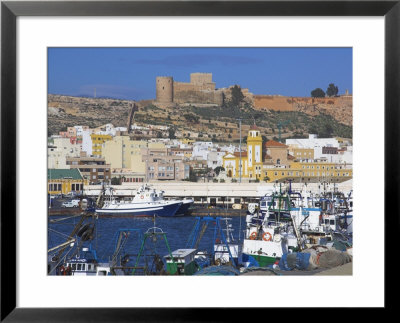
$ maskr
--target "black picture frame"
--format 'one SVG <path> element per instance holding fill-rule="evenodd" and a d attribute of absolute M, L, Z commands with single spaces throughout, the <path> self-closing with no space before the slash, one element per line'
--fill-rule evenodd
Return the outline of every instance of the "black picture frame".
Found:
<path fill-rule="evenodd" d="M 389 216 L 397 217 L 398 212 L 393 205 L 400 197 L 398 188 L 399 178 L 399 149 L 400 69 L 400 1 L 394 1 L 93 1 L 64 2 L 52 1 L 2 1 L 1 6 L 1 268 L 1 321 L 10 322 L 82 322 L 91 321 L 102 322 L 151 321 L 157 322 L 164 321 L 201 321 L 205 320 L 220 321 L 232 317 L 232 309 L 220 309 L 211 311 L 200 309 L 170 308 L 146 309 L 130 308 L 82 308 L 78 309 L 64 308 L 16 308 L 16 274 L 17 267 L 16 258 L 16 195 L 17 191 L 16 172 L 16 135 L 17 131 L 16 116 L 16 19 L 20 16 L 384 16 L 385 20 L 385 203 L 385 247 L 386 261 L 390 246 L 388 238 L 398 233 L 398 218 L 395 226 L 389 223 Z M 385 308 L 389 308 L 388 291 L 385 280 Z M 389 269 L 385 262 L 385 277 L 387 277 Z"/>

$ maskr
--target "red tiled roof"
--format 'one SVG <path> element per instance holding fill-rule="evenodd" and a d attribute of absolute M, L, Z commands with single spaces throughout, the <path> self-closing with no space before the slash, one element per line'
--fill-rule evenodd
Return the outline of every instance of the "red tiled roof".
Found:
<path fill-rule="evenodd" d="M 241 153 L 241 157 L 244 158 L 248 157 L 247 156 L 247 152 L 246 151 L 242 151 Z M 240 157 L 240 153 L 238 152 L 234 152 L 234 156 L 239 157 Z"/>
<path fill-rule="evenodd" d="M 295 158 L 295 157 L 289 154 L 287 156 L 288 161 L 289 160 L 294 160 Z"/>
<path fill-rule="evenodd" d="M 288 146 L 279 142 L 272 140 L 270 140 L 265 143 L 265 147 L 285 147 L 287 148 Z"/>
<path fill-rule="evenodd" d="M 250 130 L 259 130 L 259 129 L 254 123 L 250 128 Z"/>

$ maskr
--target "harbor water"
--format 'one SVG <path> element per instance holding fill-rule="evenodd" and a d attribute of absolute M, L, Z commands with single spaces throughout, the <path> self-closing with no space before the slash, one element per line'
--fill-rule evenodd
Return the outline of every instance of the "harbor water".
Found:
<path fill-rule="evenodd" d="M 120 230 L 130 231 L 130 235 L 127 243 L 124 248 L 126 253 L 130 255 L 131 261 L 139 253 L 144 233 L 151 228 L 156 227 L 161 229 L 165 233 L 170 250 L 173 251 L 177 249 L 186 248 L 189 237 L 194 228 L 198 218 L 193 216 L 171 217 L 121 217 L 116 216 L 112 217 L 99 217 L 96 219 L 88 219 L 85 223 L 94 222 L 96 229 L 94 235 L 94 239 L 85 243 L 86 247 L 91 244 L 92 249 L 96 251 L 99 262 L 105 262 L 109 261 L 115 249 L 117 239 L 115 234 Z M 66 241 L 66 240 L 80 220 L 79 216 L 72 217 L 62 216 L 50 216 L 48 226 L 48 247 L 49 249 Z M 227 235 L 227 225 L 231 225 L 233 238 L 235 243 L 241 243 L 244 237 L 244 233 L 246 225 L 245 220 L 245 211 L 241 216 L 227 217 L 231 220 L 225 220 L 224 217 L 220 217 L 220 225 L 226 238 Z M 168 249 L 163 236 L 159 235 L 156 239 L 147 239 L 145 244 L 144 253 L 148 254 L 157 254 L 162 257 L 168 254 Z M 214 246 L 216 221 L 210 220 L 197 248 L 200 250 L 205 250 L 211 253 Z M 217 240 L 221 237 L 217 232 Z"/>

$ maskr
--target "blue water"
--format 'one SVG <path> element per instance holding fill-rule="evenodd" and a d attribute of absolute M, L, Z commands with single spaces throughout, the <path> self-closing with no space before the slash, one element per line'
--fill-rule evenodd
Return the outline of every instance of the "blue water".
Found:
<path fill-rule="evenodd" d="M 155 219 L 146 217 L 118 217 L 112 218 L 108 217 L 95 220 L 97 230 L 95 236 L 97 237 L 91 241 L 91 247 L 95 250 L 100 261 L 108 261 L 113 253 L 115 246 L 115 234 L 120 229 L 139 229 L 143 236 L 148 229 L 155 226 L 162 229 L 166 236 L 171 251 L 182 248 L 186 248 L 189 237 L 197 220 L 195 217 L 185 216 L 187 217 L 160 217 Z M 49 223 L 48 244 L 49 249 L 56 245 L 66 241 L 67 236 L 71 233 L 74 227 L 79 221 L 79 216 L 65 221 L 60 221 L 56 223 Z M 149 239 L 146 240 L 144 252 L 149 255 L 155 253 L 163 257 L 169 253 L 163 236 L 159 235 L 156 241 Z M 234 242 L 239 243 L 243 241 L 245 226 L 245 213 L 242 217 L 234 216 L 228 223 L 232 224 Z M 212 251 L 214 242 L 214 235 L 215 221 L 211 221 L 208 226 L 199 244 L 198 249 L 203 250 Z M 133 231 L 130 235 L 126 246 L 124 250 L 126 254 L 138 254 L 142 241 L 137 231 Z M 49 220 L 58 220 L 66 217 L 50 216 Z M 225 230 L 226 226 L 225 220 L 220 220 L 221 227 Z M 83 246 L 88 246 L 90 242 L 86 242 Z M 129 257 L 134 261 L 135 257 Z"/>

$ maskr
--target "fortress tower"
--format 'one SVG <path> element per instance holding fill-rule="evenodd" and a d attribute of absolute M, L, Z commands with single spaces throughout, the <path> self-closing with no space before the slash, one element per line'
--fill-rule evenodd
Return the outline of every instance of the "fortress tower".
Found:
<path fill-rule="evenodd" d="M 174 98 L 173 93 L 173 77 L 165 76 L 158 76 L 160 77 L 156 77 L 156 101 L 162 103 L 172 103 Z"/>
<path fill-rule="evenodd" d="M 177 104 L 212 105 L 210 106 L 223 105 L 224 96 L 223 89 L 216 89 L 216 84 L 212 80 L 212 73 L 190 73 L 190 83 L 182 82 L 177 82 L 173 80 L 173 77 L 167 76 L 160 76 L 156 77 L 156 97 L 155 104 L 164 107 L 173 107 Z"/>
<path fill-rule="evenodd" d="M 207 90 L 214 91 L 215 89 L 215 84 L 212 80 L 212 73 L 191 73 L 190 76 L 190 84 L 192 84 L 195 86 L 197 86 L 203 90 Z"/>

